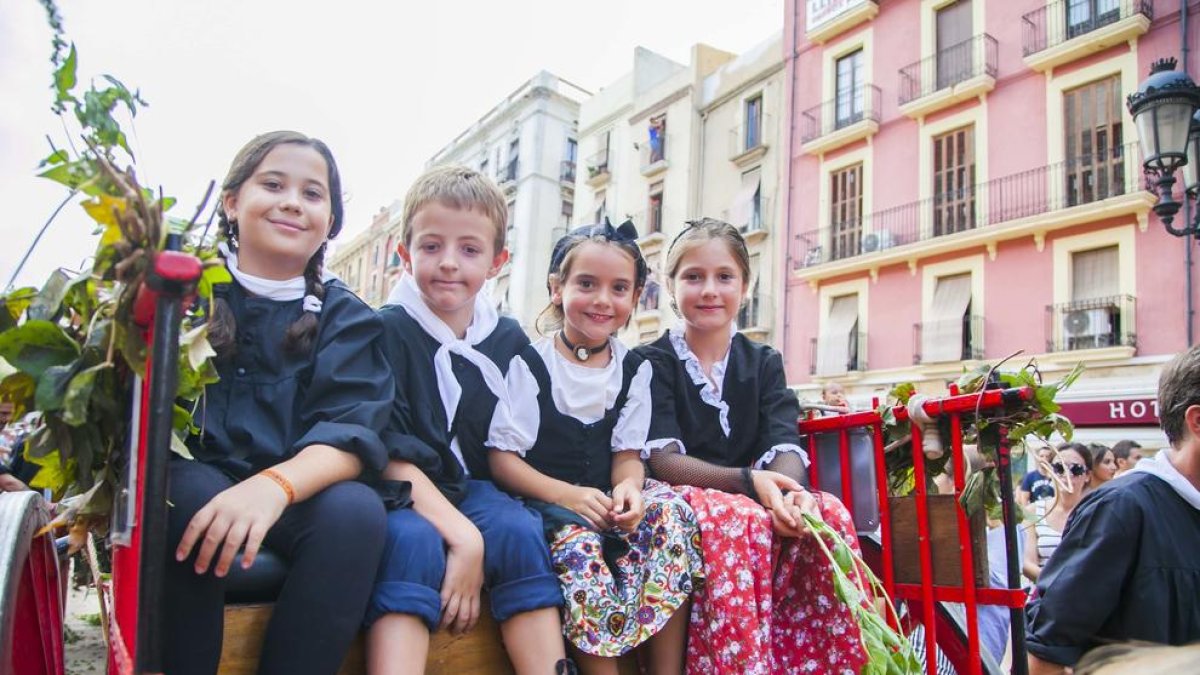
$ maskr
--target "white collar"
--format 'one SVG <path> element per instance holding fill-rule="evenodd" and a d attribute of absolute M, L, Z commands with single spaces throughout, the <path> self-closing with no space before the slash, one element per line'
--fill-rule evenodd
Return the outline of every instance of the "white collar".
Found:
<path fill-rule="evenodd" d="M 498 405 L 507 406 L 508 397 L 503 374 L 492 360 L 473 347 L 488 337 L 497 328 L 499 317 L 497 312 L 481 291 L 475 296 L 472 320 L 463 339 L 458 338 L 448 325 L 433 313 L 424 300 L 412 274 L 405 274 L 389 294 L 388 303 L 402 306 L 421 328 L 441 345 L 433 357 L 440 397 L 446 416 L 448 430 L 452 425 L 461 395 L 461 386 L 453 372 L 450 354 L 456 353 L 465 358 L 479 369 L 488 388 L 498 399 Z"/>
<path fill-rule="evenodd" d="M 1175 451 L 1168 449 L 1163 449 L 1154 457 L 1141 460 L 1136 465 L 1129 473 L 1141 472 L 1151 474 L 1167 483 L 1180 497 L 1194 508 L 1200 511 L 1200 491 L 1184 476 L 1180 473 L 1170 461 L 1170 453 Z"/>
<path fill-rule="evenodd" d="M 684 329 L 679 326 L 672 327 L 668 333 L 670 342 L 677 356 L 683 363 L 693 383 L 701 387 L 700 394 L 702 401 L 718 410 L 720 426 L 727 439 L 732 431 L 728 420 L 729 406 L 723 399 L 723 384 L 730 356 L 733 336 L 737 331 L 735 323 L 731 325 L 730 343 L 722 360 L 713 364 L 711 378 L 705 374 L 701 363 L 686 341 Z"/>
<path fill-rule="evenodd" d="M 238 255 L 224 242 L 219 242 L 218 249 L 225 258 L 228 271 L 242 287 L 256 296 L 278 301 L 290 301 L 304 298 L 303 309 L 307 312 L 320 313 L 323 302 L 314 295 L 307 293 L 306 281 L 303 276 L 282 280 L 269 279 L 249 274 L 240 270 Z M 328 274 L 323 274 L 323 283 L 335 278 Z"/>

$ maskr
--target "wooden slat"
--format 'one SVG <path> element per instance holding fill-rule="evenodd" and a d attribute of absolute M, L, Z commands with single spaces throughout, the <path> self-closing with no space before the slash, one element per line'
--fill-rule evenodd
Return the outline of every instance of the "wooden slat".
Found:
<path fill-rule="evenodd" d="M 482 603 L 479 624 L 469 634 L 456 636 L 446 631 L 439 631 L 432 636 L 426 670 L 426 675 L 509 675 L 515 672 L 504 649 L 498 624 L 494 621 L 485 596 Z M 265 632 L 273 608 L 272 604 L 227 605 L 225 612 L 224 635 L 221 659 L 218 671 L 219 675 L 255 675 Z M 339 675 L 366 675 L 365 658 L 365 636 L 360 634 L 355 640 L 339 671 Z M 630 654 L 620 659 L 619 668 L 620 675 L 636 675 L 638 671 L 635 655 Z"/>

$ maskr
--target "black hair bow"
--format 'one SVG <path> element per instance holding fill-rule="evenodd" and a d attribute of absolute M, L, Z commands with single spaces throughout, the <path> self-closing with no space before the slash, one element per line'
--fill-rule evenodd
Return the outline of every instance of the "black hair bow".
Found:
<path fill-rule="evenodd" d="M 638 276 L 638 287 L 645 281 L 646 264 L 636 243 L 639 236 L 636 228 L 631 219 L 626 219 L 620 226 L 613 227 L 607 216 L 603 223 L 580 226 L 559 239 L 553 249 L 548 274 L 554 274 L 558 272 L 567 252 L 583 241 L 597 236 L 622 245 L 634 254 Z"/>

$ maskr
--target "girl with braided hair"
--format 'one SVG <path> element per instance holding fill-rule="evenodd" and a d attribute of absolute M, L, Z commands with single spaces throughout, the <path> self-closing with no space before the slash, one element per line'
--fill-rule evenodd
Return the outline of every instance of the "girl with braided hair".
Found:
<path fill-rule="evenodd" d="M 266 634 L 258 673 L 336 673 L 364 614 L 385 537 L 385 512 L 378 494 L 356 478 L 375 478 L 388 458 L 380 435 L 392 403 L 393 381 L 376 342 L 382 330 L 378 316 L 341 283 L 322 274 L 326 243 L 342 229 L 341 181 L 332 154 L 322 141 L 282 130 L 256 137 L 238 153 L 222 186 L 219 210 L 223 254 L 233 282 L 215 287 L 210 330 L 220 382 L 209 385 L 195 409 L 200 433 L 188 440 L 194 461 L 173 457 L 169 465 L 168 565 L 165 603 L 166 671 L 174 675 L 215 673 L 221 652 L 225 579 L 234 564 L 249 568 L 264 545 L 287 562 L 288 571 Z"/>

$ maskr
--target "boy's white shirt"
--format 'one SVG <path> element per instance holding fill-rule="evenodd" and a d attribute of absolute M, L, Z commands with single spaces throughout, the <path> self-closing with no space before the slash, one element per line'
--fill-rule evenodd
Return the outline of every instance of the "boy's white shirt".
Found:
<path fill-rule="evenodd" d="M 510 414 L 509 398 L 504 376 L 497 365 L 473 346 L 489 337 L 498 324 L 499 318 L 497 310 L 486 298 L 484 293 L 476 293 L 472 319 L 466 330 L 464 338 L 460 339 L 426 304 L 412 275 L 405 273 L 389 293 L 387 304 L 402 306 L 424 331 L 441 344 L 434 357 L 434 365 L 440 399 L 447 418 L 447 431 L 452 427 L 455 413 L 461 397 L 462 389 L 453 371 L 451 353 L 459 354 L 479 369 L 488 388 L 498 399 L 494 418 L 506 419 Z M 456 435 L 451 441 L 451 449 L 466 470 L 465 462 Z"/>

